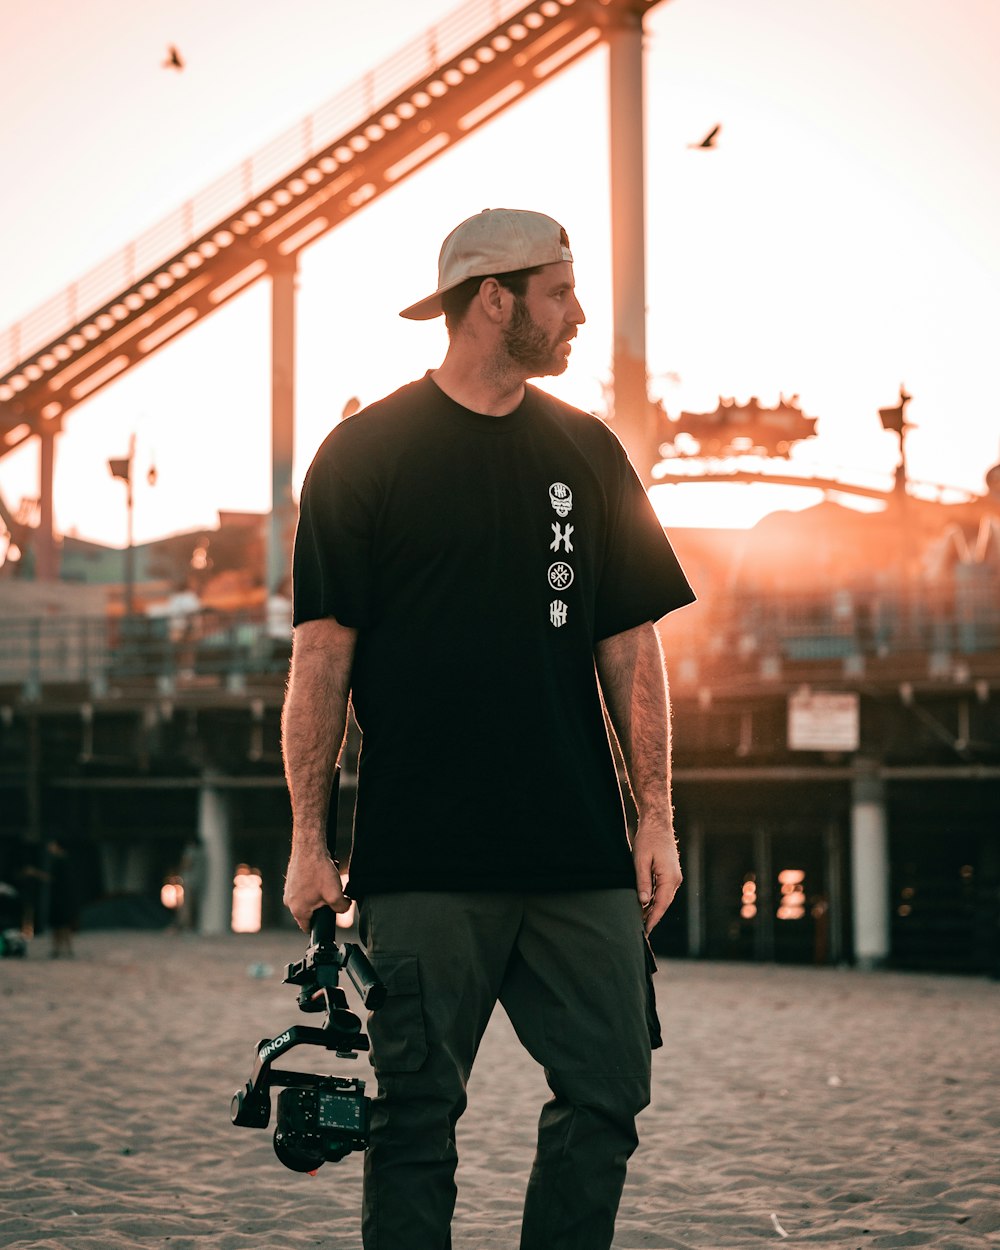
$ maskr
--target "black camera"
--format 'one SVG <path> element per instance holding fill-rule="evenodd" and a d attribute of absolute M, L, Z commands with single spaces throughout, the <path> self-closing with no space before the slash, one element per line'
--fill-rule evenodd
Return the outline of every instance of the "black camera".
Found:
<path fill-rule="evenodd" d="M 341 947 L 336 940 L 335 913 L 325 906 L 313 914 L 309 947 L 303 960 L 287 966 L 284 983 L 301 986 L 297 1001 L 302 1012 L 326 1012 L 322 1027 L 293 1026 L 274 1039 L 264 1038 L 257 1044 L 250 1080 L 232 1097 L 231 1120 L 236 1126 L 266 1128 L 270 1118 L 272 1085 L 284 1087 L 277 1097 L 277 1121 L 273 1139 L 276 1157 L 290 1170 L 313 1173 L 326 1161 L 334 1162 L 367 1146 L 371 1100 L 364 1095 L 364 1080 L 273 1068 L 272 1062 L 295 1046 L 309 1043 L 335 1052 L 338 1057 L 353 1059 L 370 1047 L 358 1016 L 349 1010 L 346 997 L 338 982 L 341 969 L 346 971 L 368 1010 L 377 1010 L 387 995 L 363 949 L 350 942 Z"/>
<path fill-rule="evenodd" d="M 312 1172 L 322 1161 L 337 1162 L 353 1150 L 363 1150 L 367 1144 L 370 1100 L 363 1094 L 364 1082 L 332 1077 L 325 1084 L 311 1088 L 287 1088 L 277 1097 L 277 1125 L 274 1137 L 274 1147 L 279 1160 L 292 1170 Z"/>

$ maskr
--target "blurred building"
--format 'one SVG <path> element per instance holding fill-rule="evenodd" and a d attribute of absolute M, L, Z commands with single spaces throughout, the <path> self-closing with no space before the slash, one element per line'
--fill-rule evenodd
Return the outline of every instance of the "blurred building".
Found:
<path fill-rule="evenodd" d="M 659 937 L 666 949 L 712 957 L 895 965 L 903 967 L 996 970 L 1000 884 L 1000 512 L 989 499 L 948 507 L 908 498 L 871 515 L 826 502 L 802 513 L 774 513 L 745 533 L 677 530 L 673 538 L 701 600 L 662 625 L 675 709 L 674 748 L 678 824 L 686 847 L 686 887 Z"/>
<path fill-rule="evenodd" d="M 993 496 L 951 506 L 894 496 L 882 513 L 861 513 L 828 501 L 802 513 L 773 513 L 749 531 L 676 529 L 671 535 L 699 595 L 699 602 L 667 619 L 662 628 L 674 703 L 675 790 L 686 883 L 655 937 L 661 952 L 681 956 L 997 972 L 1000 877 L 1000 511 Z M 279 720 L 290 647 L 288 597 L 266 599 L 261 581 L 263 519 L 227 516 L 217 530 L 152 543 L 137 563 L 137 599 L 145 611 L 130 619 L 121 614 L 121 586 L 0 586 L 0 880 L 17 879 L 44 840 L 57 835 L 76 865 L 86 919 L 113 924 L 144 900 L 146 918 L 169 919 L 158 902 L 163 882 L 177 878 L 193 837 L 201 849 L 199 921 L 208 933 L 228 929 L 234 866 L 252 864 L 263 877 L 263 923 L 290 926 L 280 901 L 290 816 L 279 755 Z M 339 804 L 338 856 L 347 860 L 358 734 L 352 725 Z M 72 590 L 98 599 L 73 605 L 59 598 Z M 62 564 L 71 577 L 76 555 L 67 550 Z"/>

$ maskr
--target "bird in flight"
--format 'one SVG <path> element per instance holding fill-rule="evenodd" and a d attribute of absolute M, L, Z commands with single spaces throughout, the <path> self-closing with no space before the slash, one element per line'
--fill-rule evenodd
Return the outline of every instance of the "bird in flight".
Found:
<path fill-rule="evenodd" d="M 711 149 L 717 146 L 716 141 L 721 130 L 721 124 L 716 124 L 712 130 L 704 137 L 700 143 L 690 144 L 687 147 L 695 149 Z"/>
<path fill-rule="evenodd" d="M 184 63 L 183 59 L 174 45 L 169 45 L 167 53 L 167 57 L 162 66 L 163 68 L 174 69 L 179 71 L 184 69 Z"/>

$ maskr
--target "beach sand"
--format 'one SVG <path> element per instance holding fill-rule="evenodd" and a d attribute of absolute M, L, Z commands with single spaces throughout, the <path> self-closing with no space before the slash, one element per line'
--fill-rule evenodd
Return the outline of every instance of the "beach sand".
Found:
<path fill-rule="evenodd" d="M 613 1244 L 619 1248 L 725 1250 L 772 1245 L 827 1247 L 931 1247 L 954 1250 L 1000 1244 L 1000 985 L 984 979 L 662 960 L 657 985 L 666 1046 L 654 1055 L 654 1102 L 639 1120 L 642 1143 L 632 1163 Z M 315 1177 L 290 1173 L 273 1156 L 270 1130 L 237 1129 L 229 1123 L 230 1096 L 249 1076 L 253 1044 L 293 1024 L 316 1022 L 297 1011 L 294 989 L 281 984 L 285 963 L 302 958 L 305 942 L 292 932 L 213 938 L 122 932 L 79 935 L 74 960 L 48 961 L 46 942 L 35 941 L 28 959 L 0 961 L 3 1115 L 0 1133 L 0 1246 L 26 1250 L 237 1250 L 265 1248 L 360 1250 L 360 1154 L 323 1167 Z M 459 1125 L 459 1196 L 454 1227 L 454 1250 L 506 1250 L 517 1246 L 520 1210 L 545 1083 L 498 1009 L 485 1038 L 470 1089 L 470 1109 Z M 371 1077 L 366 1058 L 327 1069 Z M 306 1047 L 287 1066 L 309 1067 L 322 1053 Z M 270 976 L 250 975 L 260 963 L 274 969 Z"/>

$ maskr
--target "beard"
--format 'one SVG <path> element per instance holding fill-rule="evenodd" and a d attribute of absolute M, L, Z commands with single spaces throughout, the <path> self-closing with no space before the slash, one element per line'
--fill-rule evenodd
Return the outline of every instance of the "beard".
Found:
<path fill-rule="evenodd" d="M 528 376 L 552 376 L 565 372 L 569 357 L 556 351 L 563 339 L 561 335 L 550 341 L 541 327 L 533 319 L 523 296 L 516 296 L 510 325 L 503 331 L 503 346 L 510 360 L 524 370 L 528 371 Z"/>

